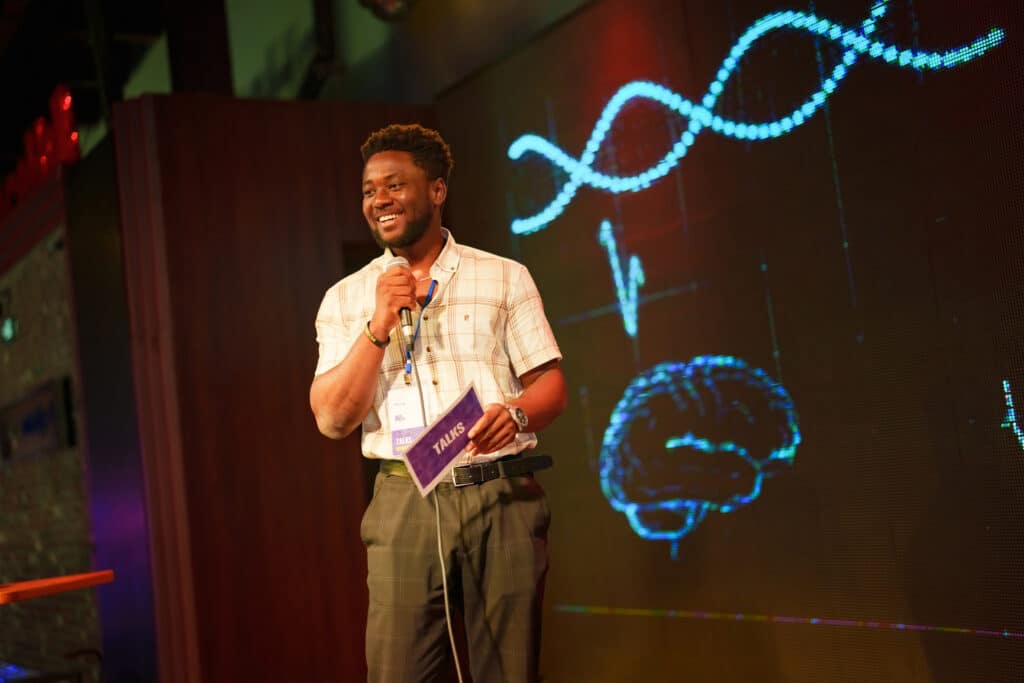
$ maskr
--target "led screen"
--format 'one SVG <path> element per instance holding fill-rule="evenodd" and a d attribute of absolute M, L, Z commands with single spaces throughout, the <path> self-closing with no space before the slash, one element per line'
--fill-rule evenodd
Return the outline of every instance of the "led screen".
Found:
<path fill-rule="evenodd" d="M 924 0 L 785 2 L 774 1 L 610 0 L 589 5 L 529 44 L 441 96 L 440 121 L 456 157 L 446 221 L 460 241 L 514 257 L 531 268 L 565 357 L 571 400 L 567 413 L 541 436 L 541 449 L 556 456 L 556 468 L 541 475 L 553 512 L 543 663 L 547 680 L 886 681 L 1018 681 L 1024 661 L 1024 501 L 1024 432 L 1014 404 L 1024 403 L 1024 258 L 1024 109 L 1022 105 L 1024 10 L 1015 3 Z"/>

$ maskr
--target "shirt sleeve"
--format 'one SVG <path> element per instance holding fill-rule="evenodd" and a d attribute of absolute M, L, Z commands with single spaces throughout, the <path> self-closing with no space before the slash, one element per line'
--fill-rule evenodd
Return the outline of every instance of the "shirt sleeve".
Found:
<path fill-rule="evenodd" d="M 327 291 L 321 303 L 315 322 L 319 355 L 315 375 L 319 375 L 330 370 L 344 359 L 355 340 L 352 325 L 343 318 L 341 305 L 342 297 L 340 283 Z"/>
<path fill-rule="evenodd" d="M 544 313 L 543 302 L 533 279 L 525 266 L 517 264 L 518 268 L 514 269 L 509 289 L 508 314 L 506 326 L 506 337 L 509 356 L 512 367 L 518 377 L 552 360 L 561 360 L 562 356 L 549 323 Z"/>

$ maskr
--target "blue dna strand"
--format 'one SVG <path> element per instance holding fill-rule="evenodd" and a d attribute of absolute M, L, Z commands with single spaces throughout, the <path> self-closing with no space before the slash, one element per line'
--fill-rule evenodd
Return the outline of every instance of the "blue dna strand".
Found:
<path fill-rule="evenodd" d="M 1024 432 L 1019 424 L 1015 409 L 1012 392 L 1009 380 L 1003 380 L 1002 384 L 1003 388 L 1005 403 L 1007 407 L 1007 411 L 1004 420 L 1001 425 L 1002 428 L 1007 428 L 1012 429 L 1019 443 L 1024 450 Z"/>
<path fill-rule="evenodd" d="M 552 201 L 535 215 L 512 220 L 511 231 L 515 234 L 529 234 L 543 229 L 563 212 L 583 185 L 617 194 L 642 190 L 669 173 L 685 156 L 699 134 L 709 129 L 718 134 L 741 140 L 768 140 L 786 135 L 810 120 L 822 107 L 861 58 L 881 61 L 906 69 L 939 71 L 953 68 L 979 58 L 1003 42 L 1005 35 L 1003 29 L 995 28 L 968 44 L 942 52 L 931 52 L 902 48 L 873 39 L 877 21 L 887 13 L 887 0 L 878 0 L 858 30 L 806 12 L 784 11 L 769 14 L 754 22 L 737 40 L 698 104 L 659 84 L 646 81 L 633 81 L 622 86 L 606 104 L 579 159 L 539 136 L 527 133 L 513 141 L 506 152 L 511 160 L 518 160 L 528 153 L 538 154 L 569 175 L 568 179 Z M 782 29 L 798 30 L 831 41 L 844 49 L 841 60 L 821 83 L 821 87 L 788 114 L 775 120 L 758 123 L 734 121 L 713 112 L 715 104 L 742 57 L 759 40 L 770 33 Z M 652 100 L 690 120 L 688 128 L 659 162 L 641 173 L 630 176 L 608 175 L 594 168 L 596 156 L 620 111 L 635 98 Z"/>
<path fill-rule="evenodd" d="M 687 362 L 663 362 L 633 378 L 611 415 L 603 440 L 600 458 L 601 489 L 613 508 L 625 514 L 633 530 L 644 539 L 671 541 L 673 558 L 677 557 L 679 540 L 694 530 L 710 512 L 727 513 L 749 504 L 760 495 L 767 477 L 792 465 L 801 437 L 793 401 L 784 388 L 761 370 L 733 356 L 698 356 Z"/>

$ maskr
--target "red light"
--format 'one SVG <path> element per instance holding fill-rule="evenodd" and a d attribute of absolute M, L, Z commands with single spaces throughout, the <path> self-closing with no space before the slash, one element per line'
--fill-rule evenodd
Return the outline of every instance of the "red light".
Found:
<path fill-rule="evenodd" d="M 70 94 L 66 94 L 63 99 L 62 104 L 62 110 L 67 111 L 71 108 L 72 102 L 72 98 Z"/>
<path fill-rule="evenodd" d="M 48 161 L 47 156 L 43 155 L 44 156 L 40 156 L 39 160 L 40 162 L 40 166 L 45 167 Z"/>
<path fill-rule="evenodd" d="M 72 131 L 70 135 L 70 138 L 72 142 L 77 142 L 79 136 L 77 131 Z"/>

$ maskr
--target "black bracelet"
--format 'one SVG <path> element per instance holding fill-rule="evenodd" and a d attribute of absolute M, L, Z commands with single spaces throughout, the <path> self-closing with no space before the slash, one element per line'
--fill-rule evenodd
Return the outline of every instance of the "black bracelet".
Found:
<path fill-rule="evenodd" d="M 367 337 L 373 344 L 379 348 L 386 348 L 390 341 L 390 336 L 383 340 L 379 340 L 372 332 L 370 328 L 370 321 L 367 321 L 364 331 Z"/>

